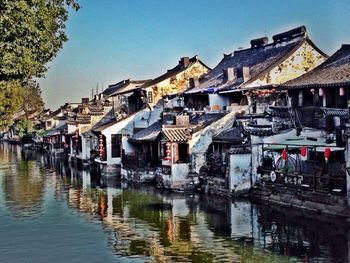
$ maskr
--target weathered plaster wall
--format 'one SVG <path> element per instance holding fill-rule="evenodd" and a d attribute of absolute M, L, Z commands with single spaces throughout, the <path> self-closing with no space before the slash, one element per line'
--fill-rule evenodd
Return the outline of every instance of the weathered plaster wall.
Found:
<path fill-rule="evenodd" d="M 189 142 L 190 151 L 191 157 L 191 162 L 192 168 L 195 172 L 199 173 L 200 168 L 206 163 L 206 158 L 205 154 L 209 146 L 212 142 L 212 137 L 223 129 L 227 127 L 227 125 L 231 123 L 234 118 L 236 113 L 242 110 L 246 109 L 246 106 L 242 106 L 240 107 L 236 107 L 231 110 L 231 112 L 226 115 L 222 118 L 201 130 L 193 134 L 192 138 Z"/>
<path fill-rule="evenodd" d="M 310 129 L 304 128 L 303 129 L 300 135 L 306 137 L 317 138 L 318 141 L 326 142 L 325 141 L 327 135 L 327 132 L 324 130 L 316 129 L 308 128 Z"/>
<path fill-rule="evenodd" d="M 249 84 L 248 87 L 262 86 L 270 84 L 279 84 L 298 77 L 311 70 L 320 64 L 325 61 L 326 58 L 316 50 L 308 43 L 304 42 L 295 52 L 284 61 L 269 72 L 263 76 Z"/>
<path fill-rule="evenodd" d="M 147 92 L 152 91 L 153 95 L 153 102 L 150 104 L 157 104 L 161 100 L 162 96 L 166 95 L 170 95 L 179 93 L 183 91 L 187 88 L 190 78 L 198 78 L 202 75 L 208 72 L 208 69 L 198 62 L 196 62 L 185 70 L 174 76 L 170 78 L 166 79 L 147 89 Z"/>
<path fill-rule="evenodd" d="M 241 192 L 249 190 L 250 186 L 251 166 L 251 155 L 250 153 L 248 154 L 231 154 L 230 157 L 229 171 L 230 181 L 230 191 Z"/>
<path fill-rule="evenodd" d="M 163 185 L 166 189 L 179 190 L 184 190 L 187 184 L 188 184 L 189 164 L 185 163 L 181 163 L 183 164 L 172 164 L 171 167 L 171 175 L 164 174 L 160 172 L 156 173 L 157 177 L 162 181 Z"/>

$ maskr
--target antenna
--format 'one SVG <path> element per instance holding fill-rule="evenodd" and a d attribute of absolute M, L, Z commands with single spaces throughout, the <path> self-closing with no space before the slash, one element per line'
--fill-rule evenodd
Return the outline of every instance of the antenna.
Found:
<path fill-rule="evenodd" d="M 98 91 L 98 82 L 96 85 L 96 94 L 97 96 L 99 92 Z"/>

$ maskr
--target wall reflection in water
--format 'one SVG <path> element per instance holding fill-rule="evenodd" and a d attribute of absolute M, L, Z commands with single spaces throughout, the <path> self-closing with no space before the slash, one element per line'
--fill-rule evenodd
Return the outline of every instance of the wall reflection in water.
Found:
<path fill-rule="evenodd" d="M 17 158 L 12 172 L 2 177 L 2 188 L 4 192 L 7 206 L 14 216 L 26 216 L 28 207 L 33 207 L 39 212 L 45 190 L 45 184 L 52 184 L 56 200 L 65 200 L 70 208 L 87 218 L 100 223 L 108 235 L 108 246 L 118 255 L 129 257 L 138 257 L 149 261 L 162 262 L 291 262 L 349 262 L 349 232 L 344 222 L 313 215 L 298 213 L 288 210 L 268 208 L 252 204 L 246 200 L 231 201 L 208 196 L 162 193 L 151 187 L 138 187 L 117 181 L 115 176 L 103 177 L 97 172 L 81 169 L 51 157 L 27 152 L 20 156 L 18 147 L 10 155 L 1 145 L 0 152 L 3 164 L 11 162 L 10 158 Z"/>

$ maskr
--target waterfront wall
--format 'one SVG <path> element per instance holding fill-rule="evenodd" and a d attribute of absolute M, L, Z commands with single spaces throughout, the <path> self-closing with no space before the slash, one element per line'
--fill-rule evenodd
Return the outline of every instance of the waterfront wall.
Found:
<path fill-rule="evenodd" d="M 246 192 L 250 189 L 251 185 L 251 156 L 253 156 L 249 153 L 245 153 L 247 154 L 230 154 L 229 162 L 229 191 L 232 192 L 236 195 L 242 194 Z"/>

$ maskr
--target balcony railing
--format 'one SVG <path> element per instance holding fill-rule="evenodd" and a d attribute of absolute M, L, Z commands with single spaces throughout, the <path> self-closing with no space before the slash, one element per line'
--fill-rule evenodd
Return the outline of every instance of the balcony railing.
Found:
<path fill-rule="evenodd" d="M 347 187 L 346 178 L 345 174 L 340 173 L 339 175 L 335 175 L 330 173 L 325 173 L 320 169 L 317 171 L 317 164 L 312 164 L 316 169 L 311 169 L 310 169 L 308 174 L 306 170 L 299 172 L 291 172 L 280 170 L 265 169 L 261 169 L 262 182 L 269 186 L 284 187 L 292 188 L 297 189 L 304 191 L 310 191 L 334 195 L 345 196 L 347 195 Z M 327 168 L 332 170 L 337 169 L 341 169 L 341 163 L 333 163 Z M 312 170 L 315 172 L 311 173 Z"/>

